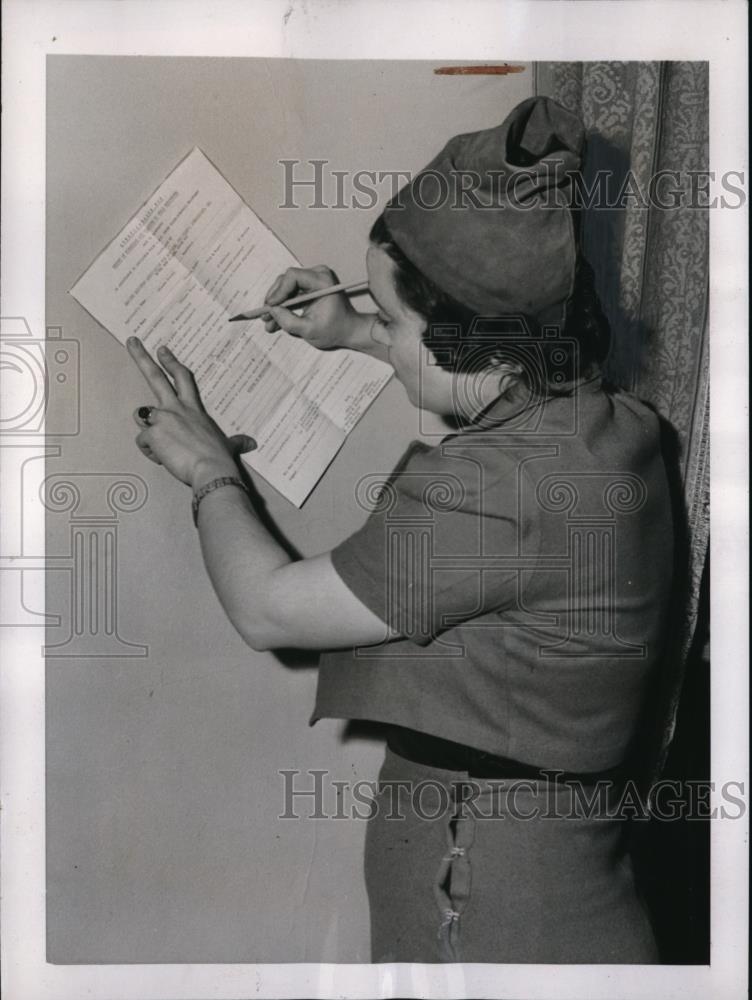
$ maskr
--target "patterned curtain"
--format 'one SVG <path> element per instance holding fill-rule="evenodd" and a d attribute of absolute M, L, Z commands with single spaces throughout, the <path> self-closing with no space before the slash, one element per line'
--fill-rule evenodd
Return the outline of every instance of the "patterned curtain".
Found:
<path fill-rule="evenodd" d="M 662 418 L 666 451 L 673 480 L 679 535 L 675 597 L 666 662 L 650 726 L 648 771 L 654 778 L 663 766 L 673 734 L 685 665 L 696 631 L 709 538 L 708 371 L 708 211 L 702 208 L 696 172 L 708 170 L 708 64 L 704 62 L 567 62 L 536 64 L 534 88 L 581 115 L 587 131 L 585 191 L 596 191 L 599 171 L 609 197 L 597 199 L 594 206 L 584 213 L 583 249 L 596 274 L 596 286 L 612 329 L 612 345 L 605 374 L 653 406 Z M 661 171 L 677 172 L 663 177 L 663 187 L 650 187 Z"/>

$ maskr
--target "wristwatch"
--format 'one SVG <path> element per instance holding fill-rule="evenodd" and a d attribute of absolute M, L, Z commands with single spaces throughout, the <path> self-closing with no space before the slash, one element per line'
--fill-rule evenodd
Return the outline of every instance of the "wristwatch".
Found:
<path fill-rule="evenodd" d="M 210 493 L 220 488 L 227 486 L 235 486 L 241 489 L 250 498 L 250 492 L 247 486 L 240 478 L 231 476 L 222 476 L 211 480 L 194 492 L 192 500 L 192 510 L 194 525 L 198 528 L 198 511 L 201 501 Z"/>

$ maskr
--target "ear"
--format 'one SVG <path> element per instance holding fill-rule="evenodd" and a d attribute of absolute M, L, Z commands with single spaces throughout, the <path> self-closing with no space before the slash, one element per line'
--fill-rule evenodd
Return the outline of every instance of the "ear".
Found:
<path fill-rule="evenodd" d="M 498 376 L 499 393 L 503 395 L 514 388 L 517 384 L 521 382 L 523 374 L 523 369 L 520 364 L 497 358 L 491 360 L 491 367 Z"/>

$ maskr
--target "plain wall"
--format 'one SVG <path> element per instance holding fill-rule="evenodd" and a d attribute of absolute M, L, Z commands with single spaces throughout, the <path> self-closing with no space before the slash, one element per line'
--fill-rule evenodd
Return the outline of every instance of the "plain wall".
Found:
<path fill-rule="evenodd" d="M 81 371 L 79 434 L 55 439 L 61 454 L 48 460 L 46 474 L 68 474 L 84 493 L 101 489 L 108 473 L 142 477 L 149 495 L 138 510 L 117 513 L 117 630 L 124 641 L 145 645 L 148 656 L 50 656 L 47 662 L 47 816 L 48 960 L 59 963 L 368 962 L 368 914 L 362 875 L 363 820 L 279 820 L 283 805 L 282 769 L 329 769 L 329 780 L 375 779 L 383 750 L 373 739 L 343 737 L 344 723 L 327 720 L 308 726 L 316 682 L 315 658 L 300 656 L 297 663 L 248 649 L 226 621 L 204 572 L 187 488 L 141 456 L 134 444 L 133 408 L 151 401 L 148 388 L 120 345 L 67 294 L 69 288 L 163 178 L 197 144 L 303 263 L 330 263 L 345 281 L 363 277 L 367 233 L 379 209 L 284 210 L 281 159 L 328 159 L 330 170 L 418 170 L 453 134 L 497 125 L 515 104 L 532 94 L 531 70 L 508 76 L 435 76 L 433 63 L 56 56 L 47 61 L 47 323 L 80 343 Z M 259 489 L 282 532 L 306 555 L 327 550 L 362 523 L 352 488 L 362 474 L 389 470 L 423 427 L 399 384 L 392 380 L 357 426 L 306 505 L 298 511 L 257 478 Z M 61 616 L 61 625 L 48 629 L 48 644 L 63 642 L 70 632 L 70 560 L 48 574 L 47 609 Z M 47 555 L 67 553 L 74 512 L 48 513 Z M 96 516 L 102 501 L 92 494 L 90 508 Z"/>

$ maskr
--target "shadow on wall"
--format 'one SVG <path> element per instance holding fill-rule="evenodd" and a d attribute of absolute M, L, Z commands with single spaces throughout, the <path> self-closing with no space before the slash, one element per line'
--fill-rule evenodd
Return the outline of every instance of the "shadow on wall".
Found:
<path fill-rule="evenodd" d="M 611 327 L 611 343 L 608 357 L 604 367 L 604 375 L 608 380 L 625 389 L 633 390 L 638 381 L 641 362 L 651 332 L 642 320 L 624 309 L 625 293 L 622 283 L 625 248 L 628 238 L 625 232 L 628 214 L 622 207 L 612 207 L 627 181 L 630 170 L 630 158 L 626 152 L 597 132 L 588 132 L 584 177 L 586 192 L 595 191 L 596 203 L 585 212 L 586 219 L 582 240 L 583 251 L 594 270 L 596 290 Z M 597 181 L 599 175 L 605 176 L 605 183 L 598 188 Z M 598 204 L 603 199 L 606 205 Z"/>
<path fill-rule="evenodd" d="M 687 785 L 688 780 L 707 788 L 710 780 L 710 694 L 708 565 L 706 561 L 697 628 L 686 664 L 685 677 L 676 723 L 675 734 L 661 776 L 661 780 L 674 782 L 679 794 L 669 796 L 680 817 L 669 821 L 651 818 L 638 833 L 633 852 L 638 879 L 651 915 L 663 963 L 679 965 L 710 964 L 710 820 L 687 817 L 693 798 Z"/>

